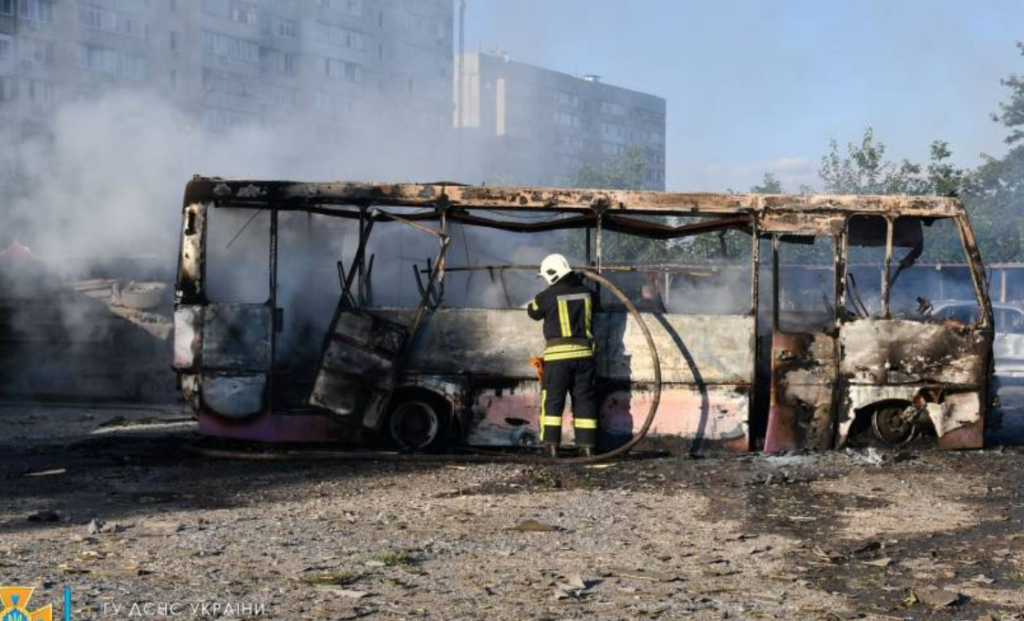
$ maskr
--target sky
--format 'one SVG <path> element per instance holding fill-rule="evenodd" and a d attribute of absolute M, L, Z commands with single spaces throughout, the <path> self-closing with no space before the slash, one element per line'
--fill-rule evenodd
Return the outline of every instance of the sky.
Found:
<path fill-rule="evenodd" d="M 1017 0 L 705 0 L 467 0 L 466 51 L 505 50 L 516 60 L 579 75 L 598 74 L 608 83 L 651 93 L 667 99 L 667 189 L 671 191 L 745 191 L 767 172 L 775 173 L 790 192 L 805 184 L 822 189 L 816 172 L 832 138 L 842 144 L 859 140 L 868 126 L 886 146 L 889 159 L 924 162 L 934 139 L 947 140 L 959 165 L 976 167 L 983 154 L 998 156 L 1005 152 L 1005 130 L 990 119 L 1009 92 L 999 81 L 1013 72 L 1024 73 L 1024 60 L 1014 44 L 1024 36 L 1024 3 Z"/>

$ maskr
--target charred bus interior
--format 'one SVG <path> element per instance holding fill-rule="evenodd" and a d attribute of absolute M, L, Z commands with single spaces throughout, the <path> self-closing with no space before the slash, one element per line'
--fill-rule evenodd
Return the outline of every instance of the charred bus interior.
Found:
<path fill-rule="evenodd" d="M 387 444 L 418 451 L 451 445 L 528 447 L 536 444 L 539 384 L 529 359 L 544 349 L 540 331 L 522 309 L 543 286 L 535 277 L 537 263 L 549 252 L 564 253 L 575 267 L 600 273 L 627 295 L 650 330 L 660 357 L 661 402 L 648 442 L 669 450 L 761 450 L 827 449 L 863 441 L 899 444 L 930 436 L 944 449 L 982 446 L 991 362 L 992 322 L 978 253 L 962 205 L 948 198 L 715 195 L 467 187 L 452 184 L 422 185 L 319 184 L 195 179 L 186 190 L 177 292 L 175 362 L 183 393 L 209 435 L 274 442 L 335 442 L 348 445 Z M 636 321 L 608 291 L 601 291 L 596 323 L 601 442 L 604 449 L 622 444 L 634 433 L 650 402 L 654 372 Z M 953 298 L 978 304 L 973 322 L 933 317 L 933 302 Z M 573 436 L 567 415 L 563 438 Z"/>

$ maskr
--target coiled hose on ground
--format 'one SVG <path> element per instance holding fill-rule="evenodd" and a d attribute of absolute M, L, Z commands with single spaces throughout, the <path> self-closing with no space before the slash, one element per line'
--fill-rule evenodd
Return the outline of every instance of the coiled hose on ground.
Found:
<path fill-rule="evenodd" d="M 501 453 L 443 454 L 408 454 L 370 451 L 310 450 L 287 452 L 254 452 L 203 447 L 192 444 L 184 447 L 186 451 L 209 458 L 262 461 L 311 460 L 354 461 L 423 462 L 490 462 L 544 464 L 566 464 L 583 465 L 599 463 L 625 455 L 640 443 L 648 433 L 658 411 L 662 388 L 660 360 L 654 340 L 646 323 L 635 306 L 616 285 L 596 272 L 586 269 L 579 272 L 584 277 L 601 285 L 621 301 L 640 327 L 646 341 L 651 359 L 654 376 L 652 398 L 644 423 L 628 442 L 610 451 L 590 457 L 555 458 L 532 455 L 510 455 Z"/>

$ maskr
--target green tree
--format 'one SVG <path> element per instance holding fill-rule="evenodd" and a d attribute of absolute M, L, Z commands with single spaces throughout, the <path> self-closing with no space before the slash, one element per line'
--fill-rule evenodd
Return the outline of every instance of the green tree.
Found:
<path fill-rule="evenodd" d="M 656 240 L 627 234 L 605 231 L 602 235 L 602 256 L 605 263 L 666 263 L 683 262 L 687 263 L 729 260 L 744 256 L 744 248 L 749 246 L 749 238 L 736 231 L 718 231 L 676 240 Z M 625 190 L 641 188 L 647 167 L 643 149 L 635 145 L 627 148 L 623 154 L 598 165 L 590 163 L 583 164 L 577 173 L 574 186 L 584 188 L 600 188 Z M 781 185 L 773 174 L 767 173 L 762 186 L 770 186 L 764 192 L 776 193 L 782 190 Z M 654 222 L 680 224 L 665 217 L 655 216 L 635 216 Z"/>
<path fill-rule="evenodd" d="M 1015 73 L 1000 82 L 1010 90 L 1009 100 L 1001 103 L 999 112 L 993 115 L 993 120 L 1003 125 L 1008 131 L 1005 141 L 1011 148 L 1001 159 L 983 154 L 983 163 L 966 177 L 963 194 L 982 253 L 987 262 L 1019 261 L 1024 253 L 1024 224 L 1020 221 L 1024 204 L 1024 78 Z M 1016 47 L 1024 56 L 1024 43 L 1018 42 Z"/>
<path fill-rule="evenodd" d="M 784 192 L 783 186 L 781 182 L 773 172 L 765 172 L 761 182 L 749 188 L 751 193 L 773 194 L 779 194 Z"/>
<path fill-rule="evenodd" d="M 585 162 L 577 172 L 574 186 L 580 188 L 598 188 L 624 190 L 641 188 L 647 168 L 646 158 L 643 149 L 638 145 L 630 145 L 623 154 L 599 164 Z"/>
<path fill-rule="evenodd" d="M 886 147 L 884 143 L 875 139 L 873 129 L 869 127 L 865 130 L 860 143 L 848 143 L 844 155 L 835 139 L 831 141 L 829 153 L 823 157 L 819 174 L 826 192 L 840 194 L 889 194 L 922 195 L 926 194 L 947 195 L 959 192 L 965 182 L 965 171 L 955 166 L 949 160 L 953 156 L 946 141 L 936 140 L 930 146 L 930 159 L 927 165 L 918 164 L 905 159 L 897 163 L 886 159 Z"/>

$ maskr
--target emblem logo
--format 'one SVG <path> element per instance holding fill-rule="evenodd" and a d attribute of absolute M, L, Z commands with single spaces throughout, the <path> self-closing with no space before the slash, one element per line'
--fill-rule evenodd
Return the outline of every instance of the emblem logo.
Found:
<path fill-rule="evenodd" d="M 52 605 L 48 605 L 32 612 L 28 608 L 28 604 L 35 589 L 28 587 L 0 587 L 0 621 L 52 621 Z"/>

